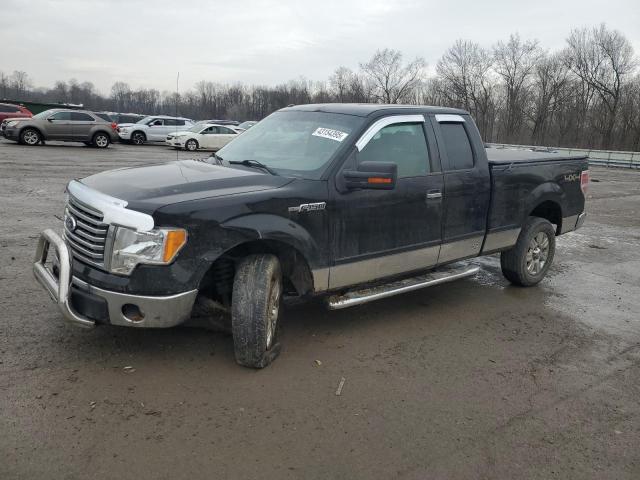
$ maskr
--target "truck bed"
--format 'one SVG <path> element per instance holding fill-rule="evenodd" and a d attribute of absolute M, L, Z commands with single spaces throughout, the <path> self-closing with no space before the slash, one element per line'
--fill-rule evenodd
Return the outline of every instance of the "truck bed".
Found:
<path fill-rule="evenodd" d="M 498 148 L 490 147 L 485 150 L 486 152 L 489 164 L 501 165 L 515 163 L 530 163 L 547 162 L 569 160 L 579 160 L 586 159 L 588 156 L 579 154 L 573 155 L 569 155 L 562 153 L 539 151 L 534 151 L 522 149 Z"/>

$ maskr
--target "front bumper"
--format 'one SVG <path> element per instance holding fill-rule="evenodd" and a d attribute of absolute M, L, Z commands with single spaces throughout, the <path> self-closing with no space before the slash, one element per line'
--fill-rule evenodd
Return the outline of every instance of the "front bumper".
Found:
<path fill-rule="evenodd" d="M 59 308 L 64 317 L 68 322 L 84 327 L 94 327 L 97 320 L 77 311 L 72 302 L 72 289 L 76 290 L 86 297 L 93 298 L 95 302 L 106 303 L 106 315 L 108 322 L 113 325 L 144 328 L 168 328 L 182 323 L 189 318 L 198 290 L 194 290 L 170 296 L 149 296 L 125 294 L 98 288 L 71 277 L 71 258 L 67 245 L 53 230 L 47 229 L 41 235 L 38 244 L 33 268 L 36 279 L 47 291 Z M 58 261 L 57 275 L 46 263 L 50 248 L 54 248 Z M 80 302 L 81 306 L 87 302 Z"/>
<path fill-rule="evenodd" d="M 131 131 L 124 132 L 122 131 L 118 131 L 117 134 L 119 139 L 124 140 L 130 140 L 131 136 Z"/>

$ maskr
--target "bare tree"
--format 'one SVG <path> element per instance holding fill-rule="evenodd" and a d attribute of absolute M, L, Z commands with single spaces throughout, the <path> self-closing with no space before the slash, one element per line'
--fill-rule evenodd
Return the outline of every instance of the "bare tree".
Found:
<path fill-rule="evenodd" d="M 606 108 L 607 120 L 604 127 L 602 143 L 602 148 L 610 148 L 613 140 L 613 132 L 616 120 L 616 116 L 625 79 L 632 73 L 636 65 L 633 48 L 625 36 L 616 30 L 610 30 L 603 23 L 599 27 L 588 29 L 574 29 L 567 40 L 568 46 L 567 63 L 570 69 L 584 82 L 593 89 Z"/>
<path fill-rule="evenodd" d="M 522 41 L 518 34 L 512 34 L 506 43 L 500 41 L 493 47 L 494 67 L 496 72 L 502 78 L 504 91 L 504 105 L 502 123 L 504 139 L 509 142 L 517 141 L 523 124 L 530 78 L 535 66 L 541 55 L 537 40 Z"/>
<path fill-rule="evenodd" d="M 23 71 L 14 71 L 10 78 L 10 85 L 14 92 L 15 98 L 19 98 L 24 97 L 28 90 L 32 88 L 32 83 L 27 73 Z"/>
<path fill-rule="evenodd" d="M 425 60 L 419 57 L 403 66 L 401 51 L 385 49 L 378 50 L 368 62 L 359 66 L 372 84 L 374 97 L 378 101 L 390 104 L 400 103 L 413 95 L 413 91 L 417 88 L 424 79 L 426 65 Z"/>
<path fill-rule="evenodd" d="M 448 49 L 438 62 L 436 69 L 439 79 L 438 87 L 445 104 L 466 109 L 474 116 L 481 132 L 485 137 L 490 137 L 492 132 L 495 118 L 495 101 L 493 89 L 494 80 L 491 70 L 493 62 L 489 53 L 477 44 L 469 41 L 457 40 L 452 47 Z"/>
<path fill-rule="evenodd" d="M 554 116 L 569 99 L 572 93 L 569 71 L 566 66 L 561 55 L 557 54 L 545 55 L 541 56 L 534 69 L 533 76 L 533 101 L 528 115 L 533 124 L 531 137 L 534 144 L 545 144 L 550 126 Z"/>

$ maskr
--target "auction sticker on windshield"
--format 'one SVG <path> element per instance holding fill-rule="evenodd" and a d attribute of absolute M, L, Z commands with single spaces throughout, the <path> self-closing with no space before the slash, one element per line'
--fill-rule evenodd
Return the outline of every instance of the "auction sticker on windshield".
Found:
<path fill-rule="evenodd" d="M 311 135 L 329 139 L 330 139 L 341 142 L 349 135 L 347 133 L 336 130 L 330 129 L 329 128 L 319 127 Z"/>

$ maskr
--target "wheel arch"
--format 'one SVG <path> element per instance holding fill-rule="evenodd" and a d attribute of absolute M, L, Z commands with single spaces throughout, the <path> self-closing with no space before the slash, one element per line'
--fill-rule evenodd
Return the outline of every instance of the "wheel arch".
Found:
<path fill-rule="evenodd" d="M 565 201 L 565 195 L 560 186 L 555 183 L 548 182 L 539 186 L 531 192 L 527 210 L 523 222 L 530 216 L 542 218 L 546 219 L 556 226 L 556 235 L 560 234 L 562 230 L 563 212 L 562 206 Z"/>
<path fill-rule="evenodd" d="M 47 136 L 45 134 L 42 129 L 37 126 L 31 125 L 26 125 L 21 128 L 18 133 L 18 139 L 20 139 L 23 132 L 27 129 L 32 129 L 37 131 L 43 140 L 47 140 Z"/>

